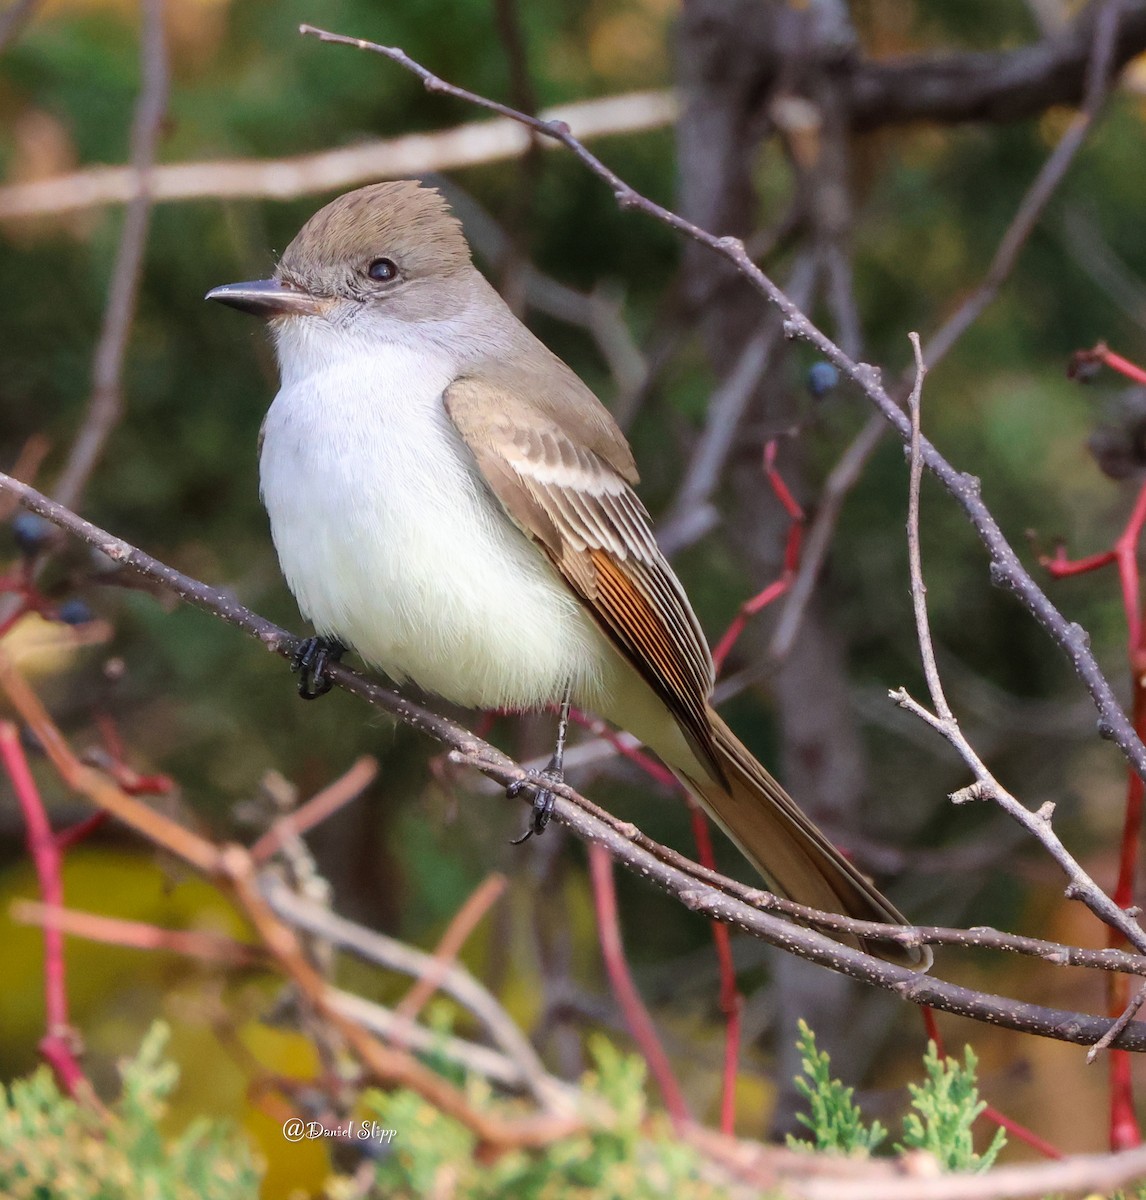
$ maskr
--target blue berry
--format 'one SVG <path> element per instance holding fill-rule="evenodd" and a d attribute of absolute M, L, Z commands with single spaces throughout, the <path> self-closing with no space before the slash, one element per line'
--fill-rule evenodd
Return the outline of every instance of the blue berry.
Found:
<path fill-rule="evenodd" d="M 57 611 L 57 617 L 62 623 L 75 626 L 85 624 L 94 619 L 94 615 L 88 604 L 84 600 L 77 598 L 72 598 L 62 602 Z"/>
<path fill-rule="evenodd" d="M 45 546 L 50 538 L 54 528 L 50 522 L 32 512 L 22 511 L 12 519 L 12 533 L 17 546 L 25 555 L 33 555 Z"/>
<path fill-rule="evenodd" d="M 839 382 L 839 373 L 836 367 L 825 361 L 818 361 L 811 366 L 807 372 L 806 383 L 808 390 L 814 398 L 820 399 L 835 388 Z"/>

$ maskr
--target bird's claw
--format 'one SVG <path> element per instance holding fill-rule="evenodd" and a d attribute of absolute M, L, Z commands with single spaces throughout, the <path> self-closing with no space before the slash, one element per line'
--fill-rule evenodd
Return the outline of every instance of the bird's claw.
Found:
<path fill-rule="evenodd" d="M 316 636 L 302 640 L 291 660 L 291 671 L 299 673 L 298 692 L 301 698 L 311 700 L 324 695 L 331 690 L 333 683 L 328 671 L 330 665 L 340 660 L 347 647 L 336 639 Z"/>
<path fill-rule="evenodd" d="M 553 813 L 557 798 L 555 793 L 544 785 L 548 783 L 564 783 L 564 775 L 561 769 L 552 765 L 530 778 L 517 781 L 509 785 L 506 789 L 507 798 L 514 799 L 527 792 L 532 793 L 532 804 L 529 822 L 525 831 L 519 838 L 511 839 L 511 844 L 520 845 L 534 835 L 541 835 L 548 825 Z"/>

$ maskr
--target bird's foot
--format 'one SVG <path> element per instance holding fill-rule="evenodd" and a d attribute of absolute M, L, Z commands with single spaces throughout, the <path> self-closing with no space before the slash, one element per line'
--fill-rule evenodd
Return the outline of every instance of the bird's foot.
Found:
<path fill-rule="evenodd" d="M 299 673 L 298 692 L 303 699 L 310 700 L 320 697 L 330 691 L 334 684 L 327 670 L 331 664 L 339 662 L 347 647 L 337 639 L 316 636 L 302 640 L 291 661 L 291 671 Z"/>
<path fill-rule="evenodd" d="M 520 845 L 534 835 L 542 835 L 552 816 L 558 796 L 544 784 L 565 782 L 562 768 L 551 760 L 548 767 L 530 779 L 517 781 L 506 788 L 507 798 L 514 799 L 525 793 L 531 794 L 532 804 L 529 822 L 525 831 L 520 837 L 511 840 L 511 844 Z"/>

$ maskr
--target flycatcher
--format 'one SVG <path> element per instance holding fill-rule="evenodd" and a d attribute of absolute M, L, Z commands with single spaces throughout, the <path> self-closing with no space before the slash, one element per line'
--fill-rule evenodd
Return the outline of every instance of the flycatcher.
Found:
<path fill-rule="evenodd" d="M 403 180 L 365 187 L 336 199 L 311 218 L 284 253 L 272 279 L 217 287 L 206 297 L 267 319 L 275 341 L 282 384 L 263 425 L 260 450 L 261 491 L 281 567 L 303 613 L 336 652 L 346 645 L 391 677 L 471 708 L 529 710 L 572 701 L 632 733 L 657 753 L 777 892 L 805 905 L 871 921 L 903 923 L 901 915 L 825 838 L 712 709 L 714 667 L 705 638 L 681 585 L 656 544 L 648 514 L 633 489 L 639 478 L 630 447 L 608 411 L 582 381 L 520 322 L 475 267 L 459 223 L 436 190 Z M 926 968 L 931 955 L 886 941 L 843 938 L 890 959 Z"/>

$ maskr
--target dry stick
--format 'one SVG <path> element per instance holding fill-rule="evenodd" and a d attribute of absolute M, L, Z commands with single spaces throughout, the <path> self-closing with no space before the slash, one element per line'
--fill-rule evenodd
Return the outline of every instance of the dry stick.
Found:
<path fill-rule="evenodd" d="M 408 1047 L 416 1053 L 442 1056 L 508 1090 L 519 1092 L 527 1091 L 519 1066 L 512 1058 L 499 1050 L 424 1026 L 385 1007 L 355 994 L 332 988 L 330 992 L 332 1003 L 346 1016 L 384 1039 Z M 566 1111 L 576 1111 L 586 1098 L 576 1086 L 544 1073 L 535 1082 L 549 1101 L 547 1109 L 558 1103 Z"/>
<path fill-rule="evenodd" d="M 496 872 L 486 877 L 470 895 L 454 915 L 432 954 L 436 966 L 418 976 L 410 990 L 394 1009 L 396 1016 L 413 1021 L 439 987 L 442 980 L 453 964 L 465 943 L 486 914 L 504 893 L 508 882 L 504 875 Z"/>
<path fill-rule="evenodd" d="M 132 921 L 69 908 L 61 908 L 26 900 L 14 900 L 8 913 L 15 923 L 38 925 L 46 930 L 57 930 L 70 936 L 140 950 L 169 952 L 203 961 L 231 967 L 267 967 L 268 959 L 259 947 L 205 931 L 165 929 L 145 922 Z"/>
<path fill-rule="evenodd" d="M 620 863 L 674 895 L 693 911 L 725 922 L 785 950 L 872 985 L 893 991 L 908 1001 L 1009 1028 L 1091 1046 L 1110 1028 L 1111 1019 L 1019 1002 L 946 983 L 882 961 L 772 915 L 778 911 L 826 928 L 922 944 L 922 930 L 860 922 L 796 905 L 721 876 L 654 842 L 629 823 L 620 821 L 563 784 L 550 785 L 558 798 L 554 816 L 585 841 L 602 843 Z M 114 561 L 164 585 L 187 602 L 234 625 L 282 656 L 291 657 L 301 640 L 239 604 L 232 597 L 174 570 L 11 477 L 0 474 L 0 492 L 14 495 L 21 504 L 91 544 Z M 6 687 L 66 780 L 150 838 L 210 874 L 217 856 L 217 848 L 124 794 L 101 775 L 76 760 L 29 689 L 0 654 L 0 685 Z M 330 669 L 331 679 L 339 686 L 452 748 L 451 758 L 474 766 L 502 784 L 533 778 L 506 755 L 461 726 L 338 664 Z M 1122 969 L 1117 951 L 1088 951 L 983 931 L 940 931 L 936 940 L 1010 949 L 1038 955 L 1052 962 Z M 1134 1022 L 1115 1041 L 1120 1048 L 1146 1051 L 1146 1024 Z"/>
<path fill-rule="evenodd" d="M 159 165 L 151 169 L 149 189 L 153 203 L 206 199 L 261 199 L 284 200 L 318 193 L 339 191 L 378 179 L 417 176 L 517 158 L 526 153 L 531 139 L 515 121 L 502 119 L 471 123 L 431 133 L 415 134 L 286 158 L 210 160 Z M 139 173 L 129 166 L 91 168 L 38 181 L 0 187 L 0 220 L 38 217 L 125 203 L 138 192 Z M 671 125 L 678 115 L 678 103 L 670 91 L 642 91 L 582 101 L 542 110 L 540 119 L 566 121 L 585 139 L 643 132 Z"/>
<path fill-rule="evenodd" d="M 143 0 L 140 50 L 142 85 L 134 116 L 131 137 L 131 156 L 138 187 L 126 210 L 110 286 L 101 334 L 95 353 L 92 371 L 92 389 L 86 416 L 54 491 L 57 499 L 68 507 L 76 507 L 109 436 L 123 415 L 123 368 L 135 311 L 152 206 L 149 173 L 154 161 L 167 106 L 169 76 L 164 27 L 164 0 Z"/>
<path fill-rule="evenodd" d="M 278 852 L 287 842 L 299 837 L 308 830 L 328 819 L 331 815 L 362 794 L 376 778 L 379 768 L 378 761 L 371 756 L 362 756 L 342 775 L 293 812 L 274 821 L 273 825 L 249 849 L 254 861 L 261 864 Z"/>
<path fill-rule="evenodd" d="M 900 706 L 916 714 L 944 736 L 974 774 L 976 782 L 951 797 L 957 803 L 970 799 L 990 799 L 1037 837 L 1062 868 L 1068 879 L 1067 897 L 1082 900 L 1105 923 L 1119 930 L 1139 951 L 1146 952 L 1146 932 L 1132 916 L 1106 896 L 1065 847 L 1051 828 L 1052 803 L 1033 813 L 1000 785 L 964 736 L 946 698 L 937 667 L 929 623 L 921 561 L 919 519 L 922 468 L 920 416 L 921 387 L 927 370 L 917 333 L 910 336 L 916 362 L 916 379 L 909 398 L 911 431 L 909 504 L 907 529 L 912 600 L 924 674 L 934 710 L 929 713 L 901 688 L 890 693 Z"/>
<path fill-rule="evenodd" d="M 1019 256 L 1050 200 L 1061 184 L 1097 118 L 1106 99 L 1117 31 L 1119 0 L 1108 1 L 1096 25 L 1083 104 L 1022 199 L 978 287 L 929 339 L 923 354 L 927 367 L 932 370 L 950 351 L 957 341 L 990 305 L 1014 269 Z M 882 440 L 886 425 L 877 414 L 860 430 L 834 468 L 817 503 L 817 511 L 806 540 L 801 568 L 778 622 L 769 649 L 770 656 L 781 660 L 790 652 L 829 549 L 845 497 L 857 483 L 869 458 Z"/>
<path fill-rule="evenodd" d="M 294 892 L 280 880 L 264 877 L 260 882 L 262 892 L 277 915 L 299 929 L 354 954 L 365 961 L 418 978 L 434 972 L 441 966 L 431 955 L 381 933 L 367 929 Z M 439 979 L 438 988 L 465 1008 L 479 1020 L 498 1047 L 517 1067 L 520 1086 L 527 1090 L 545 1107 L 552 1107 L 553 1099 L 547 1083 L 549 1076 L 532 1046 L 491 993 L 461 965 L 453 962 Z"/>

